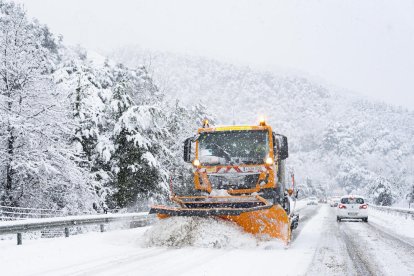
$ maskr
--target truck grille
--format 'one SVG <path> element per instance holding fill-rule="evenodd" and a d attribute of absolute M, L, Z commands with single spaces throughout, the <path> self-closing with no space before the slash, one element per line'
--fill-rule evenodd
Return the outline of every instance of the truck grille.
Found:
<path fill-rule="evenodd" d="M 257 183 L 259 179 L 260 174 L 238 175 L 231 174 L 233 175 L 209 175 L 208 178 L 211 184 L 213 189 L 223 189 L 227 190 L 234 189 L 250 189 L 255 188 Z"/>

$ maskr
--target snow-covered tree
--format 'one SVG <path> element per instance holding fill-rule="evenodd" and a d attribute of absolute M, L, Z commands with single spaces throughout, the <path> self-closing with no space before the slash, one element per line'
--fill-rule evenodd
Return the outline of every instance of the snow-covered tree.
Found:
<path fill-rule="evenodd" d="M 368 197 L 372 200 L 374 204 L 382 206 L 390 206 L 394 203 L 395 199 L 395 193 L 393 192 L 393 188 L 390 182 L 386 179 L 382 177 L 378 177 L 374 183 L 370 185 L 368 192 Z"/>
<path fill-rule="evenodd" d="M 93 188 L 96 194 L 100 199 L 98 204 L 94 205 L 96 209 L 107 208 L 105 202 L 108 196 L 112 195 L 112 191 L 109 187 L 113 177 L 109 163 L 110 153 L 113 149 L 113 144 L 110 140 L 111 123 L 106 114 L 107 104 L 112 92 L 111 88 L 113 81 L 112 68 L 108 63 L 96 64 L 88 57 L 87 51 L 79 47 L 75 48 L 61 48 L 60 61 L 53 75 L 54 82 L 58 85 L 59 89 L 67 93 L 69 104 L 68 109 L 71 113 L 74 127 L 72 135 L 72 145 L 76 150 L 76 154 L 79 160 L 79 165 L 87 169 L 91 179 Z"/>
<path fill-rule="evenodd" d="M 137 200 L 139 196 L 146 198 L 160 192 L 162 179 L 162 168 L 156 157 L 159 152 L 163 142 L 162 115 L 155 101 L 154 104 L 147 104 L 146 97 L 148 97 L 146 87 L 138 82 L 145 82 L 145 79 L 136 79 L 136 73 L 120 67 L 117 74 L 110 101 L 111 112 L 114 125 L 113 139 L 114 145 L 114 151 L 111 159 L 112 169 L 115 174 L 115 192 L 114 197 L 116 204 L 120 207 L 125 207 L 138 204 Z"/>
<path fill-rule="evenodd" d="M 1 155 L 4 174 L 2 180 L 3 187 L 2 196 L 2 201 L 6 201 L 10 204 L 16 204 L 16 196 L 12 195 L 12 191 L 16 189 L 14 181 L 16 170 L 15 161 L 16 141 L 22 134 L 22 124 L 21 115 L 22 105 L 26 105 L 28 101 L 22 101 L 29 98 L 30 89 L 34 89 L 33 84 L 46 70 L 46 55 L 44 50 L 35 39 L 40 32 L 28 24 L 23 10 L 14 4 L 0 2 L 0 31 L 1 63 L 0 71 L 1 81 L 0 85 L 3 116 L 1 116 L 2 142 L 3 150 L 5 154 Z"/>
<path fill-rule="evenodd" d="M 192 135 L 200 123 L 208 115 L 203 106 L 197 105 L 191 108 L 171 104 L 165 97 L 166 87 L 162 91 L 155 85 L 146 68 L 142 67 L 132 69 L 114 63 L 92 52 L 88 52 L 80 47 L 70 48 L 64 46 L 61 37 L 57 39 L 50 31 L 48 27 L 28 19 L 24 10 L 17 4 L 0 1 L 0 189 L 0 204 L 65 209 L 69 212 L 94 209 L 98 211 L 108 207 L 127 207 L 141 205 L 150 197 L 166 197 L 168 177 L 173 174 L 183 175 L 183 171 L 188 171 L 189 166 L 182 161 L 182 141 L 188 136 Z"/>
<path fill-rule="evenodd" d="M 144 206 L 147 199 L 153 197 L 167 197 L 167 183 L 170 175 L 185 175 L 187 181 L 181 181 L 180 187 L 193 188 L 189 166 L 182 161 L 182 142 L 189 136 L 193 135 L 203 119 L 212 118 L 201 104 L 187 109 L 178 103 L 172 104 L 164 99 L 164 95 L 155 85 L 144 67 L 130 69 L 120 64 L 116 65 L 93 55 L 79 48 L 66 49 L 58 68 L 53 75 L 60 88 L 69 92 L 75 127 L 73 143 L 78 150 L 79 159 L 84 156 L 93 179 L 96 193 L 110 208 L 119 207 Z"/>
<path fill-rule="evenodd" d="M 406 199 L 408 200 L 410 208 L 411 206 L 414 202 L 414 185 L 412 185 L 411 188 L 410 192 L 407 194 Z"/>
<path fill-rule="evenodd" d="M 1 145 L 0 164 L 0 198 L 1 204 L 16 206 L 28 206 L 67 209 L 68 211 L 91 208 L 94 200 L 93 192 L 88 187 L 88 179 L 83 171 L 76 163 L 76 158 L 69 144 L 71 129 L 68 119 L 65 98 L 56 88 L 50 77 L 49 73 L 53 71 L 56 58 L 43 44 L 46 40 L 50 42 L 50 38 L 45 39 L 45 29 L 40 25 L 27 19 L 25 12 L 20 6 L 13 3 L 0 2 L 0 106 L 1 110 L 0 123 L 1 127 L 0 140 Z"/>
<path fill-rule="evenodd" d="M 183 143 L 186 138 L 194 136 L 198 128 L 202 126 L 203 120 L 208 119 L 211 124 L 213 125 L 216 119 L 213 115 L 208 112 L 205 106 L 199 103 L 190 108 L 185 108 L 177 99 L 175 104 L 169 106 L 169 109 L 167 121 L 167 128 L 170 135 L 166 145 L 171 153 L 171 158 L 167 160 L 165 165 L 167 168 L 173 183 L 174 192 L 178 194 L 190 194 L 195 193 L 193 181 L 192 167 L 183 161 Z"/>

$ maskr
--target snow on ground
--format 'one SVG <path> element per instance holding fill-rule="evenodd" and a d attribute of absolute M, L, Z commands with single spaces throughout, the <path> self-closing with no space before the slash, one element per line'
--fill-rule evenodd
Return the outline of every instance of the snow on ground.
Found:
<path fill-rule="evenodd" d="M 144 236 L 143 245 L 148 247 L 155 246 L 175 247 L 179 248 L 187 246 L 192 246 L 204 248 L 251 248 L 257 246 L 258 241 L 253 235 L 246 233 L 234 223 L 212 218 L 188 217 L 174 217 L 165 219 L 159 221 L 149 229 Z"/>
<path fill-rule="evenodd" d="M 369 218 L 370 222 L 380 227 L 385 231 L 398 235 L 402 238 L 410 240 L 410 242 L 414 247 L 414 215 L 406 214 L 401 214 L 394 212 L 381 211 L 373 208 L 369 208 Z"/>
<path fill-rule="evenodd" d="M 307 207 L 308 200 L 306 199 L 300 199 L 302 200 L 297 200 L 296 203 L 296 211 L 299 211 L 304 208 Z"/>
<path fill-rule="evenodd" d="M 135 229 L 115 231 L 103 233 L 89 233 L 68 238 L 56 238 L 36 240 L 23 240 L 23 246 L 16 246 L 16 240 L 8 240 L 0 242 L 0 266 L 5 275 L 68 275 L 73 274 L 78 270 L 95 265 L 105 264 L 109 260 L 115 260 L 120 259 L 125 256 L 133 255 L 137 250 L 138 244 L 137 237 L 142 235 L 146 228 L 139 228 Z"/>
<path fill-rule="evenodd" d="M 317 206 L 307 206 L 303 204 L 299 210 L 300 216 L 305 218 L 294 232 L 294 239 L 289 248 L 282 247 L 280 242 L 257 240 L 254 236 L 241 232 L 239 228 L 230 222 L 207 219 L 174 218 L 173 220 L 163 220 L 152 226 L 140 228 L 102 233 L 91 233 L 63 238 L 24 240 L 22 246 L 15 246 L 15 240 L 0 241 L 0 265 L 2 275 L 153 275 L 414 275 L 414 247 L 404 239 L 404 227 L 398 227 L 405 219 L 372 212 L 369 215 L 369 223 L 349 220 L 337 223 L 335 209 L 325 204 Z M 407 229 L 414 226 L 414 220 L 407 220 L 406 225 Z M 385 228 L 386 223 L 388 228 L 394 228 L 392 233 Z"/>
<path fill-rule="evenodd" d="M 7 275 L 236 275 L 255 275 L 262 274 L 271 275 L 276 273 L 280 275 L 301 275 L 305 274 L 310 263 L 320 238 L 321 223 L 325 210 L 321 210 L 303 228 L 300 235 L 288 249 L 281 246 L 279 242 L 260 242 L 250 235 L 238 232 L 241 231 L 226 222 L 216 222 L 200 223 L 192 229 L 200 229 L 204 233 L 195 234 L 191 247 L 185 243 L 177 243 L 183 248 L 152 246 L 158 243 L 147 242 L 156 240 L 157 232 L 153 227 L 148 227 L 102 233 L 92 233 L 66 238 L 61 238 L 34 240 L 25 240 L 22 246 L 15 246 L 15 240 L 0 241 L 0 264 Z M 184 219 L 180 224 L 188 226 L 189 222 Z M 220 248 L 214 247 L 214 242 L 218 242 Z M 221 232 L 214 236 L 217 230 Z M 25 266 L 21 265 L 23 259 Z"/>
<path fill-rule="evenodd" d="M 322 234 L 324 238 L 320 240 L 318 247 L 312 261 L 312 264 L 307 272 L 307 275 L 315 276 L 320 275 L 342 275 L 356 275 L 352 268 L 352 260 L 345 252 L 347 251 L 345 241 L 343 241 L 340 234 L 337 230 L 337 225 L 334 223 L 335 215 L 331 214 L 332 210 L 330 210 L 324 217 L 322 223 L 324 226 Z"/>
<path fill-rule="evenodd" d="M 345 221 L 338 224 L 340 232 L 347 244 L 348 253 L 352 256 L 357 259 L 354 263 L 358 263 L 363 267 L 359 274 L 384 275 L 414 275 L 414 247 L 408 245 L 404 242 L 399 241 L 395 236 L 388 235 L 379 229 L 369 223 L 363 223 L 359 221 Z"/>
<path fill-rule="evenodd" d="M 369 213 L 369 218 L 370 222 L 365 223 L 358 220 L 345 220 L 341 222 L 336 222 L 336 208 L 330 208 L 328 214 L 323 221 L 324 227 L 322 234 L 324 238 L 320 242 L 317 250 L 307 275 L 414 275 L 414 246 L 407 243 L 407 239 L 400 239 L 399 229 L 394 219 L 388 218 L 387 225 L 394 226 L 394 232 L 390 234 L 384 232 L 383 226 L 371 222 L 377 219 L 377 214 Z M 414 226 L 414 221 L 411 221 L 411 230 Z M 384 222 L 387 220 L 386 216 L 382 218 Z"/>
<path fill-rule="evenodd" d="M 414 203 L 412 203 L 410 204 L 408 199 L 403 198 L 399 199 L 396 203 L 394 203 L 392 207 L 400 208 L 404 208 L 409 209 L 411 206 L 411 210 L 414 210 Z"/>

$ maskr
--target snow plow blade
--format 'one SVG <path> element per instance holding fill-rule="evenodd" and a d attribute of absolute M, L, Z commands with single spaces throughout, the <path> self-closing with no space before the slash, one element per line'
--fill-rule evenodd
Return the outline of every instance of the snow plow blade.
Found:
<path fill-rule="evenodd" d="M 290 220 L 284 209 L 279 205 L 274 205 L 259 196 L 229 196 L 223 197 L 199 196 L 197 197 L 173 197 L 172 200 L 180 205 L 180 207 L 159 206 L 152 206 L 149 214 L 156 214 L 161 219 L 174 216 L 188 216 L 209 217 L 213 216 L 234 222 L 244 229 L 244 231 L 261 237 L 277 238 L 285 242 L 286 244 L 290 242 Z"/>

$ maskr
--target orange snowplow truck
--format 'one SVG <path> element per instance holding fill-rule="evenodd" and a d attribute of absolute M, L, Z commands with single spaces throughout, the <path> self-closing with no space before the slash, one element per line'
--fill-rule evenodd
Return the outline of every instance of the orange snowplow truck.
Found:
<path fill-rule="evenodd" d="M 193 164 L 195 189 L 200 191 L 200 196 L 182 196 L 172 195 L 171 200 L 178 206 L 152 206 L 150 213 L 156 213 L 160 219 L 172 216 L 192 216 L 209 217 L 213 216 L 235 222 L 247 232 L 263 237 L 277 238 L 289 244 L 292 229 L 296 228 L 299 217 L 290 213 L 290 197 L 292 190 L 285 190 L 285 160 L 288 156 L 288 142 L 285 136 L 274 133 L 271 127 L 261 120 L 258 126 L 233 126 L 211 127 L 206 119 L 202 128 L 199 128 L 196 136 L 186 139 L 184 143 L 184 160 Z"/>

